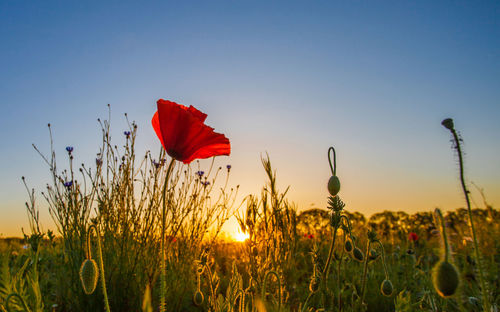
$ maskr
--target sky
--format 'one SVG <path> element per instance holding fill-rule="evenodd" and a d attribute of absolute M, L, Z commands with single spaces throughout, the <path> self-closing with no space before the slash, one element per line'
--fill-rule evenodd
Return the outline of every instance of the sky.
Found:
<path fill-rule="evenodd" d="M 313 207 L 326 208 L 327 194 L 326 184 L 331 174 L 327 159 L 327 147 L 334 146 L 337 152 L 337 172 L 342 184 L 340 195 L 346 204 L 346 209 L 370 215 L 384 210 L 429 211 L 437 207 L 448 210 L 464 207 L 464 201 L 458 178 L 457 158 L 451 147 L 449 132 L 440 125 L 442 119 L 452 117 L 464 140 L 466 176 L 484 190 L 488 202 L 498 209 L 500 201 L 500 3 L 495 1 L 175 1 L 142 2 L 120 1 L 0 1 L 0 142 L 0 236 L 18 235 L 29 226 L 24 204 L 28 197 L 20 176 L 37 191 L 37 200 L 45 229 L 54 227 L 40 193 L 50 178 L 48 168 L 32 146 L 34 142 L 44 153 L 50 149 L 47 122 L 52 125 L 56 151 L 63 158 L 65 146 L 73 146 L 77 162 L 93 163 L 100 144 L 100 134 L 97 118 L 107 118 L 107 104 L 111 104 L 112 128 L 118 143 L 126 126 L 124 112 L 138 124 L 137 153 L 160 148 L 150 122 L 156 108 L 156 100 L 162 98 L 193 106 L 208 114 L 206 123 L 230 138 L 232 147 L 231 157 L 219 157 L 218 164 L 232 164 L 230 184 L 240 186 L 240 195 L 257 194 L 266 181 L 260 157 L 268 153 L 277 172 L 278 187 L 283 190 L 290 186 L 288 199 L 296 203 L 299 211 Z M 483 201 L 473 187 L 472 194 L 479 205 Z M 230 232 L 236 229 L 233 221 L 228 226 Z"/>

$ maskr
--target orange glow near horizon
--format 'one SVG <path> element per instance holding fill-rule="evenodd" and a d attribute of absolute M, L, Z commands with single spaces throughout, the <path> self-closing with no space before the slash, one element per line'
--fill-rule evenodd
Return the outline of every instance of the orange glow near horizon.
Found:
<path fill-rule="evenodd" d="M 250 238 L 248 233 L 244 233 L 239 230 L 238 231 L 233 234 L 232 233 L 232 237 L 235 241 L 239 242 L 243 242 Z"/>

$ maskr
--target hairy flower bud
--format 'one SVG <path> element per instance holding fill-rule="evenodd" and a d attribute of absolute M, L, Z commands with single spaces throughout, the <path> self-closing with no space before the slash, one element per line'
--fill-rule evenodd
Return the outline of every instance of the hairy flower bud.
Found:
<path fill-rule="evenodd" d="M 202 292 L 199 290 L 197 290 L 193 297 L 193 302 L 196 306 L 200 306 L 202 305 L 204 300 L 204 296 Z"/>
<path fill-rule="evenodd" d="M 433 278 L 434 286 L 439 295 L 445 298 L 453 295 L 456 291 L 458 287 L 459 283 L 459 275 L 457 270 L 455 266 L 448 261 L 444 260 L 437 264 L 434 270 Z"/>
<path fill-rule="evenodd" d="M 382 282 L 380 290 L 383 295 L 388 297 L 392 295 L 393 291 L 393 286 L 391 281 L 386 279 Z"/>
<path fill-rule="evenodd" d="M 345 241 L 344 248 L 347 253 L 350 253 L 353 249 L 353 245 L 350 239 L 348 239 Z"/>
<path fill-rule="evenodd" d="M 334 175 L 330 177 L 327 187 L 329 192 L 332 196 L 336 196 L 340 190 L 340 182 L 339 178 L 335 175 Z"/>
<path fill-rule="evenodd" d="M 98 272 L 98 268 L 96 262 L 92 259 L 86 259 L 82 264 L 79 274 L 82 285 L 84 292 L 88 295 L 92 294 L 95 290 L 97 285 L 99 273 Z"/>
<path fill-rule="evenodd" d="M 362 262 L 364 259 L 364 255 L 362 251 L 357 247 L 356 246 L 353 250 L 353 255 L 354 259 L 360 262 Z"/>

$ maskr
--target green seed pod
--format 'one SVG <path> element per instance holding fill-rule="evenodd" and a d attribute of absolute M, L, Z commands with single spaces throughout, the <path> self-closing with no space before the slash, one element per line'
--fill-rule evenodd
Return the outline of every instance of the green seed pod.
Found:
<path fill-rule="evenodd" d="M 362 262 L 364 259 L 364 255 L 362 251 L 357 247 L 356 246 L 353 250 L 353 255 L 354 259 L 360 262 Z"/>
<path fill-rule="evenodd" d="M 204 296 L 202 292 L 199 290 L 197 290 L 193 297 L 193 302 L 196 306 L 200 306 L 202 305 L 204 300 Z"/>
<path fill-rule="evenodd" d="M 314 293 L 315 292 L 318 290 L 320 283 L 320 278 L 317 276 L 313 276 L 311 280 L 309 286 L 309 288 L 310 292 Z"/>
<path fill-rule="evenodd" d="M 393 292 L 393 286 L 391 281 L 386 279 L 382 282 L 380 290 L 382 294 L 387 297 L 391 296 Z"/>
<path fill-rule="evenodd" d="M 84 292 L 88 295 L 92 294 L 95 290 L 97 285 L 99 273 L 98 272 L 98 268 L 96 262 L 92 259 L 86 259 L 82 264 L 79 274 L 82 285 Z"/>
<path fill-rule="evenodd" d="M 457 270 L 455 266 L 447 261 L 445 260 L 438 263 L 434 269 L 433 280 L 435 288 L 439 295 L 445 298 L 453 295 L 456 291 L 458 287 L 459 283 L 459 275 Z"/>
<path fill-rule="evenodd" d="M 328 182 L 328 189 L 329 193 L 333 196 L 336 196 L 340 190 L 340 181 L 338 177 L 334 175 L 335 176 L 331 176 Z"/>
<path fill-rule="evenodd" d="M 452 130 L 454 128 L 454 124 L 452 119 L 451 118 L 447 118 L 442 121 L 442 125 L 446 128 L 450 130 Z"/>
<path fill-rule="evenodd" d="M 345 242 L 344 248 L 347 253 L 350 253 L 353 249 L 353 245 L 350 239 L 347 239 Z"/>

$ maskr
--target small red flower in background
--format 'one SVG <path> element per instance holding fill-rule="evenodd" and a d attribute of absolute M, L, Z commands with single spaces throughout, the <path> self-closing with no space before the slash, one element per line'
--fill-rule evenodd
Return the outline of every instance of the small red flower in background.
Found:
<path fill-rule="evenodd" d="M 201 159 L 216 156 L 230 154 L 230 141 L 222 134 L 214 132 L 214 129 L 204 124 L 207 115 L 198 110 L 192 106 L 187 107 L 167 100 L 160 99 L 157 102 L 158 111 L 153 115 L 152 124 L 154 129 L 168 155 L 175 159 L 189 165 L 194 159 Z"/>
<path fill-rule="evenodd" d="M 408 239 L 411 241 L 418 241 L 419 238 L 417 234 L 413 232 L 410 232 L 409 235 Z"/>
<path fill-rule="evenodd" d="M 314 237 L 314 235 L 313 234 L 309 234 L 308 238 L 311 239 L 315 238 Z"/>

